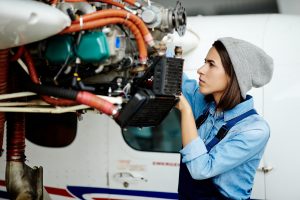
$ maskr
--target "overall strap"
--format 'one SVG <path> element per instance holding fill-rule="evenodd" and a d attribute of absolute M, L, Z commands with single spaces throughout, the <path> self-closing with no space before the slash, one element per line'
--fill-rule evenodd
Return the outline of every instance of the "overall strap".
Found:
<path fill-rule="evenodd" d="M 206 120 L 209 114 L 209 106 L 207 106 L 204 110 L 202 115 L 201 115 L 197 118 L 195 122 L 196 124 L 197 129 L 199 129 L 199 128 Z"/>
<path fill-rule="evenodd" d="M 224 125 L 221 127 L 217 134 L 206 146 L 208 152 L 219 142 L 225 137 L 228 132 L 236 123 L 249 116 L 257 113 L 253 108 L 245 113 L 234 118 L 230 120 Z"/>

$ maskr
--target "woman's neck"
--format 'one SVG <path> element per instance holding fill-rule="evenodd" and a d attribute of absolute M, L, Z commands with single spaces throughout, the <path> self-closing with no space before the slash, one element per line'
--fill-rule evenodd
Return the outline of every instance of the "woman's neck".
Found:
<path fill-rule="evenodd" d="M 212 94 L 213 97 L 216 104 L 217 105 L 220 101 L 223 94 L 224 93 L 217 92 L 219 93 L 216 93 Z"/>

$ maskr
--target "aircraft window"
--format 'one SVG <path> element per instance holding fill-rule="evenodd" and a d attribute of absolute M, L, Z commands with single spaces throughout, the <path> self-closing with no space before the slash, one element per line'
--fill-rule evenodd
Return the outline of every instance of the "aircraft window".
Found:
<path fill-rule="evenodd" d="M 39 113 L 28 113 L 24 116 L 26 116 L 26 125 L 25 123 L 26 131 L 26 138 L 30 141 L 38 145 L 49 147 L 64 147 L 70 145 L 74 140 L 76 135 L 77 127 L 77 117 L 76 113 L 51 114 Z"/>
<path fill-rule="evenodd" d="M 156 127 L 147 127 L 141 128 L 131 127 L 123 129 L 122 133 L 124 138 L 128 145 L 137 150 L 145 151 L 166 152 L 178 152 L 181 148 L 181 141 L 180 118 L 180 114 L 177 109 L 173 109 L 160 125 Z"/>

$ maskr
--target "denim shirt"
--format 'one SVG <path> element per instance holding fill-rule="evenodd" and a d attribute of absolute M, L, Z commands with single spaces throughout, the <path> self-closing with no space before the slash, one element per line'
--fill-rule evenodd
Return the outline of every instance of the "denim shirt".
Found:
<path fill-rule="evenodd" d="M 190 173 L 193 178 L 198 180 L 212 178 L 214 183 L 222 194 L 227 197 L 233 199 L 246 199 L 250 198 L 252 188 L 255 174 L 270 135 L 269 127 L 265 120 L 258 115 L 252 115 L 240 121 L 234 126 L 230 130 L 224 138 L 208 152 L 205 145 L 209 143 L 214 137 L 218 131 L 227 121 L 240 115 L 252 109 L 253 107 L 253 98 L 248 95 L 246 100 L 236 106 L 232 109 L 224 112 L 216 112 L 216 105 L 212 102 L 208 104 L 204 99 L 204 95 L 199 92 L 199 86 L 195 80 L 189 80 L 184 74 L 182 87 L 183 94 L 187 99 L 191 106 L 195 120 L 199 117 L 207 106 L 209 107 L 209 116 L 198 130 L 198 137 L 185 146 L 180 152 L 182 156 L 182 162 L 186 164 Z"/>

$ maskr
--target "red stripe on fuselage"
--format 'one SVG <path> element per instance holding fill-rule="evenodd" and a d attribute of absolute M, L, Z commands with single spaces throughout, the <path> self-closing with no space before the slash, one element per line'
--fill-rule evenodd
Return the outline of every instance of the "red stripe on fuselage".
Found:
<path fill-rule="evenodd" d="M 46 191 L 50 194 L 56 195 L 60 195 L 62 196 L 74 198 L 74 196 L 73 196 L 65 189 L 56 188 L 50 187 L 45 187 Z M 6 186 L 5 182 L 4 180 L 0 180 L 0 186 Z"/>
<path fill-rule="evenodd" d="M 0 181 L 0 186 L 6 186 L 5 181 L 1 180 Z"/>
<path fill-rule="evenodd" d="M 48 193 L 51 194 L 55 195 L 59 195 L 67 197 L 71 197 L 74 198 L 74 196 L 73 196 L 65 189 L 55 188 L 46 186 L 45 188 Z"/>

